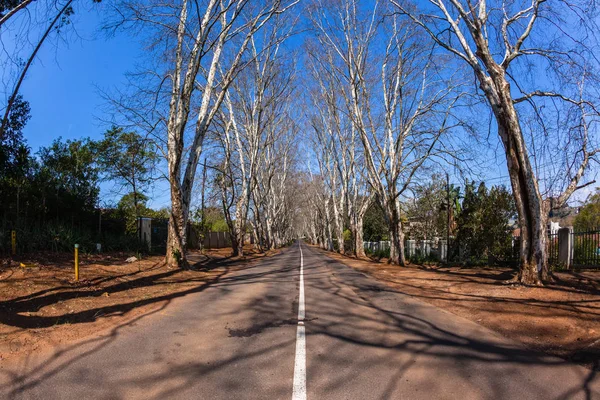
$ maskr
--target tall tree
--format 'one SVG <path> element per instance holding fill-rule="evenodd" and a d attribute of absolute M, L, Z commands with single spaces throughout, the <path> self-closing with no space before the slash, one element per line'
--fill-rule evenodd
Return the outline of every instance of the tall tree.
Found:
<path fill-rule="evenodd" d="M 497 134 L 504 147 L 505 157 L 521 229 L 520 269 L 516 279 L 524 284 L 538 284 L 550 277 L 547 259 L 546 232 L 550 206 L 561 207 L 580 185 L 585 171 L 598 152 L 595 141 L 590 136 L 590 125 L 595 123 L 598 82 L 597 78 L 598 64 L 595 54 L 597 26 L 594 19 L 596 14 L 578 11 L 594 7 L 592 2 L 569 2 L 538 0 L 479 0 L 474 2 L 458 0 L 435 0 L 417 7 L 398 0 L 391 0 L 400 13 L 407 16 L 440 46 L 461 61 L 471 69 L 495 119 Z M 562 176 L 564 185 L 544 199 L 539 183 L 545 163 L 561 165 L 561 172 L 553 171 L 553 176 Z M 535 129 L 524 130 L 524 121 L 534 121 L 540 134 L 537 138 Z M 536 151 L 542 146 L 548 151 L 542 159 Z M 535 79 L 541 75 L 547 79 Z"/>
<path fill-rule="evenodd" d="M 59 137 L 49 147 L 41 148 L 38 153 L 40 164 L 37 176 L 45 181 L 43 188 L 44 192 L 43 196 L 46 200 L 50 215 L 55 215 L 57 220 L 68 221 L 69 219 L 72 225 L 87 214 L 93 213 L 97 204 L 100 190 L 98 186 L 99 174 L 96 165 L 92 142 L 88 139 L 62 141 Z"/>
<path fill-rule="evenodd" d="M 14 107 L 8 117 L 4 136 L 0 140 L 0 201 L 3 205 L 3 219 L 6 223 L 9 220 L 18 225 L 20 221 L 21 211 L 21 194 L 25 191 L 30 181 L 31 169 L 35 163 L 30 156 L 30 151 L 23 137 L 22 131 L 30 117 L 30 108 L 28 102 L 24 101 L 20 95 L 16 99 Z"/>
<path fill-rule="evenodd" d="M 596 193 L 592 194 L 586 201 L 583 207 L 582 206 L 574 221 L 574 228 L 579 231 L 588 231 L 595 230 L 600 228 L 600 190 L 596 188 Z"/>
<path fill-rule="evenodd" d="M 285 62 L 285 54 L 282 46 L 293 26 L 287 18 L 278 17 L 251 41 L 248 50 L 249 63 L 232 84 L 226 94 L 222 119 L 225 119 L 222 132 L 218 132 L 223 151 L 233 152 L 226 156 L 229 175 L 233 176 L 237 188 L 229 193 L 235 197 L 233 210 L 226 207 L 225 213 L 235 212 L 235 216 L 229 217 L 234 255 L 242 255 L 251 203 L 256 191 L 264 187 L 259 184 L 259 172 L 271 171 L 273 159 L 267 153 L 271 144 L 281 140 L 285 129 L 283 125 L 286 118 L 292 92 L 292 81 L 294 73 L 294 66 Z M 269 228 L 273 221 L 267 219 Z M 229 189 L 230 185 L 222 188 Z"/>
<path fill-rule="evenodd" d="M 103 139 L 95 144 L 96 159 L 104 180 L 113 181 L 120 185 L 126 195 L 130 193 L 135 216 L 139 217 L 140 205 L 145 205 L 147 199 L 144 194 L 154 180 L 155 167 L 158 160 L 158 155 L 153 142 L 133 131 L 126 132 L 122 127 L 114 126 L 105 132 Z"/>

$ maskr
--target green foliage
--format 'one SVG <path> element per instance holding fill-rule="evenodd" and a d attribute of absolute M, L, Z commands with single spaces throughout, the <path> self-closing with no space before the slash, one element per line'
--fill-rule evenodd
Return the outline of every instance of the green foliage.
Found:
<path fill-rule="evenodd" d="M 390 249 L 388 248 L 389 249 L 385 249 L 370 251 L 372 250 L 366 249 L 365 250 L 365 254 L 366 254 L 371 257 L 379 259 L 384 258 L 389 258 L 390 256 Z"/>
<path fill-rule="evenodd" d="M 222 220 L 215 221 L 211 226 L 209 231 L 216 232 L 229 232 L 229 228 L 225 219 L 220 219 Z"/>
<path fill-rule="evenodd" d="M 352 239 L 352 234 L 350 230 L 348 229 L 347 229 L 343 231 L 343 239 L 346 243 L 346 241 L 351 241 Z"/>
<path fill-rule="evenodd" d="M 410 256 L 407 253 L 406 256 L 407 260 L 414 264 L 421 264 L 434 263 L 439 262 L 439 259 L 437 253 L 432 251 L 428 254 L 422 253 L 421 249 L 416 249 L 414 255 Z M 405 251 L 406 253 L 406 248 Z"/>
<path fill-rule="evenodd" d="M 200 223 L 201 230 L 205 232 L 229 232 L 229 228 L 226 221 L 222 208 L 218 207 L 210 206 L 205 208 L 203 216 L 202 213 L 202 209 L 198 208 L 194 214 L 194 219 Z"/>
<path fill-rule="evenodd" d="M 88 139 L 62 141 L 59 137 L 49 147 L 41 149 L 38 153 L 40 163 L 37 173 L 38 178 L 46 182 L 40 188 L 43 196 L 49 204 L 50 213 L 56 210 L 57 218 L 69 216 L 78 217 L 73 214 L 84 214 L 93 212 L 98 202 L 99 190 L 98 184 L 99 178 L 98 170 L 95 164 L 95 155 L 92 142 Z"/>
<path fill-rule="evenodd" d="M 181 252 L 178 249 L 174 249 L 172 252 L 172 255 L 175 259 L 178 265 L 179 263 L 180 265 L 182 258 Z"/>
<path fill-rule="evenodd" d="M 576 231 L 588 231 L 595 230 L 600 228 L 600 189 L 597 189 L 596 193 L 589 197 L 585 204 L 580 210 L 574 221 L 574 227 Z"/>
<path fill-rule="evenodd" d="M 129 196 L 127 200 L 132 206 L 128 211 L 135 218 L 144 214 L 143 209 L 148 199 L 144 194 L 154 180 L 153 174 L 158 160 L 157 150 L 151 141 L 135 132 L 127 132 L 122 128 L 114 126 L 105 132 L 104 139 L 94 144 L 94 149 L 97 156 L 96 160 L 103 179 L 115 182 L 125 189 Z"/>
<path fill-rule="evenodd" d="M 573 259 L 575 265 L 580 264 L 597 264 L 600 259 L 600 234 L 596 233 L 590 233 L 592 234 L 579 235 L 575 234 L 574 240 Z"/>
<path fill-rule="evenodd" d="M 30 153 L 21 131 L 29 119 L 29 105 L 18 96 L 8 117 L 8 123 L 0 141 L 0 244 L 0 253 L 10 253 L 10 230 L 17 230 L 17 248 L 19 252 L 46 251 L 72 251 L 74 243 L 78 243 L 83 252 L 94 252 L 97 243 L 101 243 L 104 251 L 138 251 L 143 250 L 137 236 L 126 232 L 126 225 L 130 233 L 135 233 L 135 222 L 130 216 L 131 212 L 126 200 L 121 205 L 121 209 L 107 210 L 102 211 L 102 224 L 100 229 L 100 213 L 97 207 L 99 196 L 99 152 L 101 147 L 89 139 L 67 140 L 57 139 L 50 146 L 40 149 L 35 159 Z M 146 213 L 163 215 L 164 211 L 156 211 L 144 208 Z"/>
<path fill-rule="evenodd" d="M 148 207 L 146 203 L 149 199 L 146 195 L 138 193 L 137 196 L 138 207 L 135 206 L 134 193 L 128 193 L 121 198 L 117 205 L 117 210 L 118 217 L 125 221 L 126 232 L 129 234 L 137 234 L 138 230 L 138 217 L 146 217 L 154 219 L 169 219 L 169 210 L 165 208 L 158 210 L 154 210 Z"/>
<path fill-rule="evenodd" d="M 461 200 L 463 196 L 461 192 L 461 187 L 453 184 L 448 187 L 446 179 L 439 175 L 433 175 L 431 182 L 426 185 L 416 188 L 414 202 L 408 206 L 408 237 L 415 240 L 428 239 L 435 237 L 445 237 L 448 233 L 448 202 L 450 207 L 450 235 L 454 233 L 456 216 L 460 214 L 462 210 Z"/>
<path fill-rule="evenodd" d="M 141 214 L 141 216 L 155 219 L 159 219 L 168 220 L 170 216 L 170 211 L 168 208 L 164 207 L 163 208 L 156 210 L 149 208 L 145 208 Z"/>
<path fill-rule="evenodd" d="M 384 212 L 377 202 L 372 202 L 372 203 L 367 210 L 363 219 L 363 235 L 365 241 L 376 241 L 387 240 L 388 234 L 388 229 L 385 221 Z"/>
<path fill-rule="evenodd" d="M 488 190 L 483 182 L 476 189 L 474 181 L 466 184 L 461 213 L 457 216 L 457 231 L 455 244 L 451 250 L 451 257 L 459 256 L 461 260 L 465 259 L 469 262 L 476 262 L 484 259 L 489 260 L 510 260 L 512 256 L 512 228 L 509 221 L 517 216 L 512 194 L 504 186 L 495 186 Z"/>
<path fill-rule="evenodd" d="M 138 214 L 140 209 L 146 209 L 146 203 L 148 200 L 147 196 L 137 193 L 137 200 L 134 201 L 135 193 L 128 193 L 121 198 L 117 205 L 117 209 L 122 216 L 122 217 L 126 222 L 126 232 L 132 234 L 136 234 L 138 229 L 138 215 L 147 215 L 143 211 Z M 135 203 L 137 201 L 137 208 Z"/>
<path fill-rule="evenodd" d="M 8 116 L 6 128 L 0 134 L 0 202 L 2 206 L 3 224 L 11 223 L 14 227 L 18 221 L 20 209 L 28 205 L 22 204 L 21 200 L 33 186 L 31 184 L 35 162 L 30 156 L 30 151 L 22 135 L 22 130 L 30 117 L 30 105 L 18 95 Z"/>

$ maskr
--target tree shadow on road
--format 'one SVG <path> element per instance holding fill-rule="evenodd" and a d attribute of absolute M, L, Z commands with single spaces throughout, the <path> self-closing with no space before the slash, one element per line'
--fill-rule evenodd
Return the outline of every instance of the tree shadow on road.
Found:
<path fill-rule="evenodd" d="M 407 379 L 416 380 L 423 389 L 442 394 L 449 387 L 462 389 L 463 398 L 543 398 L 548 399 L 593 398 L 599 396 L 597 373 L 557 358 L 533 351 L 502 338 L 473 323 L 451 315 L 381 284 L 365 275 L 340 264 L 329 262 L 315 253 L 305 252 L 305 268 L 308 389 L 319 380 L 319 393 L 341 394 L 354 382 L 376 379 L 368 384 L 367 398 L 393 399 L 410 385 Z M 253 388 L 253 395 L 260 396 L 258 388 L 267 383 L 257 372 L 284 370 L 290 378 L 272 383 L 276 390 L 270 398 L 290 397 L 297 303 L 298 267 L 294 252 L 287 252 L 263 261 L 258 268 L 224 269 L 222 274 L 187 291 L 162 300 L 161 307 L 146 316 L 162 311 L 177 297 L 201 292 L 210 287 L 225 297 L 244 287 L 264 289 L 229 313 L 251 312 L 243 326 L 219 327 L 235 344 L 235 353 L 223 353 L 209 365 L 203 361 L 177 362 L 158 371 L 149 371 L 108 382 L 81 382 L 82 385 L 103 384 L 107 397 L 127 397 L 126 388 L 148 388 L 145 398 L 190 397 L 189 389 L 195 387 L 194 397 L 237 398 L 248 396 L 248 388 Z M 45 362 L 9 374 L 7 383 L 0 390 L 16 396 L 47 383 L 58 374 L 70 369 L 74 381 L 80 366 L 115 342 L 128 323 L 113 329 L 110 333 L 58 351 Z M 266 340 L 264 335 L 282 329 L 277 341 Z M 204 392 L 208 384 L 219 389 L 218 393 Z M 273 364 L 273 359 L 285 362 L 291 365 Z M 290 357 L 281 358 L 282 352 L 290 353 Z"/>
<path fill-rule="evenodd" d="M 144 313 L 127 322 L 114 327 L 107 332 L 61 348 L 45 358 L 42 362 L 32 361 L 35 357 L 22 359 L 15 369 L 3 368 L 0 372 L 0 393 L 6 393 L 7 398 L 18 397 L 48 381 L 63 371 L 92 359 L 117 340 L 125 329 L 136 325 L 142 320 L 160 313 L 169 307 L 174 300 L 203 292 L 209 288 L 225 291 L 234 290 L 236 286 L 260 283 L 269 283 L 276 287 L 282 282 L 289 282 L 289 273 L 297 267 L 285 262 L 283 268 L 275 265 L 283 254 L 279 254 L 261 262 L 267 267 L 257 270 L 253 262 L 248 263 L 235 259 L 223 259 L 195 266 L 195 272 L 213 272 L 209 278 L 203 275 L 196 278 L 187 278 L 185 283 L 193 285 L 185 290 L 107 307 L 90 309 L 75 314 L 47 317 L 26 316 L 20 313 L 37 309 L 66 299 L 84 296 L 93 297 L 105 292 L 114 293 L 136 287 L 144 287 L 164 284 L 165 279 L 176 275 L 179 270 L 173 270 L 147 277 L 142 277 L 108 286 L 100 291 L 76 289 L 66 293 L 56 293 L 48 294 L 44 291 L 2 303 L 1 307 L 9 303 L 9 313 L 0 313 L 0 322 L 10 324 L 15 327 L 28 326 L 51 326 L 55 324 L 69 324 L 95 321 L 103 316 L 125 313 L 148 304 L 156 304 L 158 307 Z M 238 356 L 223 360 L 210 366 L 195 364 L 173 367 L 163 376 L 146 376 L 130 382 L 121 382 L 128 387 L 137 386 L 142 387 L 150 383 L 157 384 L 162 380 L 187 379 L 181 388 L 187 387 L 202 374 L 222 368 L 247 358 L 262 355 L 264 351 L 258 353 L 242 353 Z M 261 326 L 253 326 L 254 331 L 240 337 L 250 337 L 264 330 L 290 324 L 290 314 L 294 305 L 290 304 L 285 311 L 274 305 L 281 303 L 278 296 L 267 296 L 267 301 L 258 301 L 253 306 L 257 308 L 265 307 L 274 309 L 274 314 L 264 315 L 255 321 Z M 168 398 L 178 390 L 170 386 L 167 390 L 160 390 L 156 398 Z M 294 340 L 293 336 L 280 346 L 293 345 Z M 265 351 L 277 351 L 276 347 Z"/>
<path fill-rule="evenodd" d="M 555 399 L 580 398 L 590 399 L 600 395 L 600 381 L 594 369 L 586 369 L 564 360 L 526 349 L 495 334 L 473 323 L 421 302 L 401 290 L 385 285 L 362 273 L 335 262 L 322 261 L 305 269 L 305 276 L 312 289 L 313 304 L 307 304 L 307 317 L 316 309 L 328 318 L 319 318 L 307 325 L 308 344 L 312 337 L 323 337 L 331 339 L 330 357 L 341 366 L 352 363 L 352 371 L 366 370 L 378 364 L 383 365 L 382 370 L 389 370 L 387 383 L 373 398 L 392 398 L 397 395 L 404 377 L 419 375 L 413 370 L 423 368 L 433 375 L 447 375 L 453 378 L 424 380 L 422 386 L 426 390 L 442 383 L 452 387 L 452 379 L 461 383 L 466 398 L 470 398 L 475 392 L 486 398 L 526 398 L 528 392 L 536 398 Z M 340 374 L 328 383 L 328 389 L 333 391 L 356 377 L 339 367 Z M 324 264 L 332 271 L 325 280 L 321 273 Z M 444 295 L 434 290 L 423 295 L 427 298 Z M 348 354 L 363 354 L 349 361 Z M 326 368 L 314 373 L 315 377 L 324 374 Z M 529 377 L 522 374 L 527 370 L 532 371 Z M 477 392 L 486 387 L 490 392 Z M 446 390 L 440 386 L 438 394 Z M 312 271 L 320 271 L 314 277 Z M 372 352 L 378 356 L 369 357 Z"/>

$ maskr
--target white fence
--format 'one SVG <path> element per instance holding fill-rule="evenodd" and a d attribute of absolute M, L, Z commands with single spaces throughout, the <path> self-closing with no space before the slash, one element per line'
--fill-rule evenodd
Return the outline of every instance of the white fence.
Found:
<path fill-rule="evenodd" d="M 387 250 L 390 248 L 390 242 L 388 241 L 380 241 L 378 242 L 363 242 L 364 246 L 364 249 L 373 252 Z"/>
<path fill-rule="evenodd" d="M 405 240 L 405 254 L 408 259 L 416 257 L 423 258 L 435 258 L 440 261 L 445 261 L 447 256 L 447 245 L 446 240 L 442 240 L 438 238 L 435 238 L 431 240 Z M 380 241 L 378 242 L 364 242 L 364 248 L 371 252 L 375 252 L 387 250 L 390 248 L 390 241 Z"/>

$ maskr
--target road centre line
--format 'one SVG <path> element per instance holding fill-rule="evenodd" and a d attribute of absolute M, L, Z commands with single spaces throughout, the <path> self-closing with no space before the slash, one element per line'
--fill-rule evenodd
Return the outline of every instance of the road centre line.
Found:
<path fill-rule="evenodd" d="M 298 323 L 296 337 L 296 348 L 294 372 L 292 400 L 306 400 L 307 396 L 306 387 L 306 342 L 304 321 L 305 317 L 304 281 L 303 274 L 303 254 L 300 241 L 299 240 L 300 260 L 299 300 L 298 311 Z"/>

